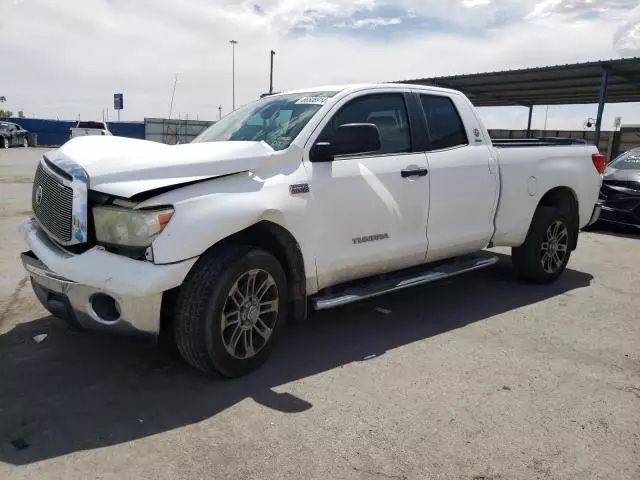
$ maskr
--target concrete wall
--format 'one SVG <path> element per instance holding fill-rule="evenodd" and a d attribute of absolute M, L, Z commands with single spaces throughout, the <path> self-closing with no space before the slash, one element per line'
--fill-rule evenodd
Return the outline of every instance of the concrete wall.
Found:
<path fill-rule="evenodd" d="M 214 123 L 210 121 L 188 120 L 153 118 L 145 118 L 144 125 L 144 138 L 149 140 L 167 144 L 188 143 L 207 127 Z"/>
<path fill-rule="evenodd" d="M 615 143 L 617 153 L 622 153 L 633 148 L 640 147 L 640 125 L 635 125 L 631 126 L 623 126 L 619 133 L 619 140 Z"/>

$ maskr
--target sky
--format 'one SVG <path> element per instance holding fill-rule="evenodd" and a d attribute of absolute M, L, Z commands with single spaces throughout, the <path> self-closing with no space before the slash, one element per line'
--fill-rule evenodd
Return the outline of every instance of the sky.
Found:
<path fill-rule="evenodd" d="M 255 100 L 269 87 L 269 50 L 276 50 L 274 79 L 275 91 L 332 84 L 388 81 L 561 64 L 640 55 L 640 1 L 634 0 L 147 0 L 0 0 L 0 95 L 8 98 L 2 108 L 24 112 L 27 117 L 100 120 L 104 109 L 114 121 L 113 92 L 124 93 L 122 120 L 141 120 L 145 117 L 168 117 L 174 81 L 178 75 L 171 116 L 217 120 L 219 105 L 226 114 L 232 106 L 232 39 L 239 43 L 235 46 L 235 106 Z M 547 119 L 548 129 L 582 129 L 585 118 L 596 115 L 596 106 L 550 106 Z M 525 107 L 480 109 L 488 128 L 525 128 L 527 116 Z M 614 116 L 621 115 L 624 124 L 640 124 L 640 104 L 613 104 L 606 107 L 602 128 L 611 128 Z M 546 107 L 534 108 L 533 128 L 543 127 Z"/>

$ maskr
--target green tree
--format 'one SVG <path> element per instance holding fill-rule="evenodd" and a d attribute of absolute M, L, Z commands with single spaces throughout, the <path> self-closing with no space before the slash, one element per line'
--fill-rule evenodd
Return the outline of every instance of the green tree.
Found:
<path fill-rule="evenodd" d="M 6 110 L 0 109 L 0 117 L 11 117 L 13 113 L 13 112 Z M 6 102 L 6 98 L 3 94 L 1 97 L 0 95 L 0 103 L 4 103 Z"/>

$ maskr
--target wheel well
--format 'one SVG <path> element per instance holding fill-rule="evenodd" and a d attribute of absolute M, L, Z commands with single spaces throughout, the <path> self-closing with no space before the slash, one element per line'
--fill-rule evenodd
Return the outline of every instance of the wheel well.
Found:
<path fill-rule="evenodd" d="M 284 228 L 272 222 L 266 221 L 261 221 L 221 241 L 217 245 L 233 243 L 239 243 L 262 248 L 276 257 L 285 271 L 288 280 L 291 305 L 290 306 L 289 317 L 294 320 L 301 320 L 305 318 L 307 301 L 306 294 L 306 278 L 301 250 L 295 238 Z"/>
<path fill-rule="evenodd" d="M 567 187 L 557 187 L 548 191 L 541 199 L 538 206 L 552 207 L 557 208 L 567 213 L 573 225 L 575 233 L 571 250 L 575 249 L 577 245 L 577 235 L 579 227 L 579 207 L 574 191 Z"/>
<path fill-rule="evenodd" d="M 209 248 L 232 244 L 242 244 L 264 249 L 276 257 L 284 269 L 289 285 L 290 301 L 289 316 L 291 320 L 298 321 L 306 319 L 307 313 L 306 280 L 303 257 L 297 241 L 286 229 L 272 222 L 262 221 L 228 237 Z M 166 345 L 173 345 L 170 325 L 173 320 L 173 310 L 181 287 L 177 287 L 171 290 L 164 292 L 162 301 L 161 314 L 160 341 Z"/>
<path fill-rule="evenodd" d="M 261 221 L 219 242 L 216 246 L 233 243 L 251 245 L 266 250 L 277 258 L 286 273 L 289 286 L 289 296 L 291 303 L 288 316 L 293 320 L 301 320 L 306 318 L 306 308 L 307 304 L 306 291 L 306 278 L 303 259 L 301 250 L 295 238 L 284 228 L 270 221 Z"/>

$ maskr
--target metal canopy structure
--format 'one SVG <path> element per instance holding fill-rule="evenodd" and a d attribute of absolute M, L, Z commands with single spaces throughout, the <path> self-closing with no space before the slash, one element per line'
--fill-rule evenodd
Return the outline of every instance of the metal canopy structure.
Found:
<path fill-rule="evenodd" d="M 529 108 L 528 132 L 531 128 L 532 106 L 540 105 L 598 104 L 598 112 L 596 120 L 596 145 L 599 141 L 602 115 L 605 103 L 640 102 L 640 57 L 610 60 L 545 67 L 495 72 L 407 80 L 399 83 L 437 86 L 459 90 L 465 93 L 477 107 L 504 106 L 523 106 Z"/>

